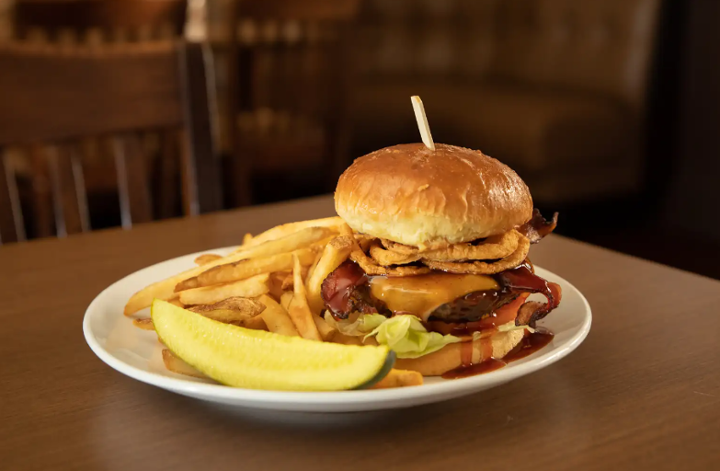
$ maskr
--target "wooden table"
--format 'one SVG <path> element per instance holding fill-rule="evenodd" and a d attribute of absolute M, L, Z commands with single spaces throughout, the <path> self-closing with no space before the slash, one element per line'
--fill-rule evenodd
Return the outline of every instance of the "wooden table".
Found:
<path fill-rule="evenodd" d="M 513 469 L 518 470 L 720 470 L 720 282 L 619 254 L 553 235 L 531 250 L 534 261 L 572 281 L 587 297 L 593 309 L 594 326 L 584 345 L 567 358 L 538 373 L 476 395 L 439 404 L 392 412 L 324 415 L 242 413 L 166 392 L 123 376 L 96 359 L 83 340 L 81 325 L 85 308 L 100 291 L 119 278 L 152 263 L 199 250 L 237 244 L 246 231 L 256 232 L 278 223 L 333 214 L 330 197 L 145 225 L 128 232 L 112 230 L 67 238 L 0 247 L 0 383 L 0 468 L 4 470 L 94 469 L 107 470 L 169 469 L 174 470 L 376 470 L 412 469 L 421 470 Z"/>

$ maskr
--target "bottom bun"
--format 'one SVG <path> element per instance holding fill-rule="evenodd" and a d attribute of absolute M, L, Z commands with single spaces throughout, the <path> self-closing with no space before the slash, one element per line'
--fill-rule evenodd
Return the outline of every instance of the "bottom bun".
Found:
<path fill-rule="evenodd" d="M 464 343 L 449 344 L 438 351 L 415 359 L 398 359 L 395 364 L 395 368 L 416 371 L 425 376 L 437 376 L 462 366 L 462 349 L 467 348 Z M 524 329 L 495 333 L 488 339 L 476 340 L 472 342 L 473 355 L 471 363 L 476 364 L 489 359 L 484 347 L 485 342 L 492 341 L 492 358 L 500 359 L 509 353 L 522 339 L 524 335 Z"/>

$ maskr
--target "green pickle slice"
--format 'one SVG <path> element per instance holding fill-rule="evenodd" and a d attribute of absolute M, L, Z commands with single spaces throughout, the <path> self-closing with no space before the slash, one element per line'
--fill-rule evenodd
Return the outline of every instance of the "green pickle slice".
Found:
<path fill-rule="evenodd" d="M 216 381 L 229 386 L 252 389 L 298 391 L 334 391 L 369 387 L 384 377 L 394 365 L 395 355 L 385 346 L 355 346 L 313 341 L 295 337 L 284 336 L 264 331 L 248 329 L 218 322 L 161 300 L 155 299 L 152 305 L 151 315 L 155 329 L 160 339 L 175 355 Z"/>

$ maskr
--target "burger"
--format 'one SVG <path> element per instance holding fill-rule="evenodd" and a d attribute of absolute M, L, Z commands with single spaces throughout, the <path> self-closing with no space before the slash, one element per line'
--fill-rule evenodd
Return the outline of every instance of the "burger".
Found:
<path fill-rule="evenodd" d="M 347 224 L 346 231 L 353 244 L 349 259 L 337 267 L 323 282 L 321 293 L 326 310 L 324 318 L 345 335 L 358 337 L 361 342 L 387 344 L 398 355 L 397 368 L 417 371 L 426 376 L 441 375 L 493 359 L 501 359 L 516 348 L 537 327 L 536 323 L 557 307 L 561 299 L 561 287 L 537 276 L 528 257 L 530 246 L 555 229 L 558 214 L 546 221 L 534 207 L 528 187 L 511 168 L 479 151 L 436 143 L 434 151 L 422 144 L 403 144 L 382 149 L 357 159 L 340 177 L 335 194 L 336 212 Z M 534 292 L 544 296 L 544 302 L 527 299 Z"/>

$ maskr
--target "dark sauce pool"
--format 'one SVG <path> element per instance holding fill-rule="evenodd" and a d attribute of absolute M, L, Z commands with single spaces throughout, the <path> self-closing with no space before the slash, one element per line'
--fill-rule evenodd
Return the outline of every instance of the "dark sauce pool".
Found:
<path fill-rule="evenodd" d="M 540 350 L 551 342 L 554 336 L 551 332 L 545 331 L 536 331 L 536 332 L 526 335 L 518 345 L 501 360 L 493 358 L 488 359 L 476 364 L 472 364 L 472 342 L 467 342 L 469 354 L 462 354 L 463 366 L 447 372 L 441 376 L 444 379 L 458 379 L 494 371 L 507 365 L 508 363 L 522 359 Z M 489 340 L 483 342 L 483 350 L 491 350 L 492 346 Z M 490 356 L 485 354 L 482 356 L 486 358 Z"/>

